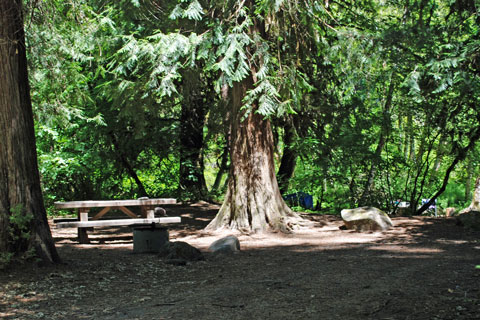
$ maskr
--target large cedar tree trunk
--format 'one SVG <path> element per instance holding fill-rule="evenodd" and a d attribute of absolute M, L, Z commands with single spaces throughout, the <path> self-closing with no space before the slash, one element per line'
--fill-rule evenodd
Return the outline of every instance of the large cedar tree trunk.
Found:
<path fill-rule="evenodd" d="M 233 105 L 230 155 L 231 159 L 230 176 L 227 191 L 224 202 L 216 217 L 206 228 L 212 230 L 226 228 L 238 230 L 245 232 L 278 231 L 287 232 L 291 230 L 292 224 L 300 218 L 286 205 L 281 196 L 275 174 L 273 151 L 273 136 L 270 121 L 262 116 L 255 113 L 255 108 L 243 119 L 245 110 L 241 110 L 243 98 L 248 90 L 253 87 L 253 81 L 250 77 L 240 82 L 234 83 L 232 95 Z"/>
<path fill-rule="evenodd" d="M 22 15 L 22 0 L 0 0 L 0 254 L 13 254 L 19 257 L 33 250 L 43 261 L 52 262 L 61 261 L 56 251 L 47 220 L 41 191 L 37 160 L 32 109 L 29 90 L 25 44 Z"/>

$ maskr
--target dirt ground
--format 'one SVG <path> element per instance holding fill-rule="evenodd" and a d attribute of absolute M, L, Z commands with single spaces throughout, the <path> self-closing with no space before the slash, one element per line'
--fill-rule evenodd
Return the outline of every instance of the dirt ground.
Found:
<path fill-rule="evenodd" d="M 76 242 L 76 229 L 51 229 L 64 264 L 52 266 L 19 267 L 0 273 L 0 318 L 7 319 L 270 319 L 480 319 L 480 268 L 480 233 L 467 231 L 456 225 L 454 218 L 403 217 L 393 218 L 394 228 L 384 233 L 360 233 L 339 229 L 343 224 L 337 216 L 305 216 L 314 222 L 314 226 L 288 235 L 277 234 L 239 235 L 242 252 L 231 255 L 212 255 L 205 251 L 213 241 L 230 233 L 213 234 L 205 233 L 202 229 L 218 211 L 218 206 L 200 203 L 191 206 L 179 205 L 167 207 L 167 215 L 181 215 L 183 223 L 170 228 L 170 240 L 187 242 L 205 252 L 206 260 L 179 266 L 169 264 L 154 254 L 133 254 L 132 231 L 128 228 L 97 229 L 91 234 L 92 244 L 81 245 Z"/>

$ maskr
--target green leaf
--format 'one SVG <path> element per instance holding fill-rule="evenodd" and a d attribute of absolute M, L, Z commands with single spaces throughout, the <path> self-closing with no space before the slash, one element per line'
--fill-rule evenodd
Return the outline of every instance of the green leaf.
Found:
<path fill-rule="evenodd" d="M 174 20 L 175 20 L 183 16 L 184 12 L 184 11 L 181 6 L 181 4 L 177 4 L 169 16 L 169 19 Z"/>
<path fill-rule="evenodd" d="M 199 2 L 196 0 L 195 0 L 191 2 L 185 11 L 184 10 L 183 16 L 194 20 L 200 21 L 202 18 L 203 9 Z"/>

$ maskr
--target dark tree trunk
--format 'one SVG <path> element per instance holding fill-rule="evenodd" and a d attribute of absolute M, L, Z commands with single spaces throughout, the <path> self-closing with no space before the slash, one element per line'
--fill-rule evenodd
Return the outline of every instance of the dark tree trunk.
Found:
<path fill-rule="evenodd" d="M 276 231 L 287 232 L 291 230 L 291 223 L 300 217 L 291 211 L 282 199 L 275 174 L 273 151 L 274 141 L 270 121 L 255 112 L 254 108 L 242 122 L 245 111 L 241 110 L 243 99 L 247 91 L 253 87 L 253 79 L 249 77 L 241 82 L 234 83 L 232 91 L 232 123 L 230 155 L 231 159 L 230 174 L 227 192 L 222 206 L 214 220 L 208 225 L 206 229 L 215 229 L 226 228 L 239 230 L 243 232 Z"/>
<path fill-rule="evenodd" d="M 226 111 L 222 118 L 223 122 L 223 134 L 225 138 L 225 143 L 221 157 L 221 161 L 219 165 L 219 169 L 217 173 L 216 178 L 212 186 L 211 191 L 218 191 L 224 175 L 228 173 L 229 167 L 229 159 L 231 128 L 231 112 L 230 108 L 231 98 L 231 91 L 227 84 L 224 84 L 221 91 L 221 104 Z M 228 175 L 227 178 L 224 182 L 224 184 L 221 189 L 224 190 L 228 182 Z"/>
<path fill-rule="evenodd" d="M 435 201 L 446 189 L 451 172 L 454 170 L 457 164 L 465 159 L 469 151 L 473 149 L 478 140 L 480 140 L 480 127 L 476 127 L 471 130 L 466 136 L 468 137 L 469 141 L 468 145 L 462 148 L 457 146 L 452 153 L 456 153 L 455 158 L 447 169 L 441 186 L 439 190 L 432 196 L 430 200 L 419 208 L 416 212 L 417 215 L 420 215 L 430 207 Z M 480 192 L 480 188 L 477 189 L 477 185 L 480 181 L 477 178 L 475 193 L 473 197 L 471 205 L 467 208 L 461 211 L 461 213 L 469 211 L 476 210 L 480 196 L 477 192 Z M 479 116 L 477 116 L 477 121 L 480 121 Z"/>
<path fill-rule="evenodd" d="M 206 117 L 206 109 L 205 105 L 209 97 L 208 89 L 204 91 L 198 70 L 186 70 L 183 74 L 183 82 L 182 86 L 183 94 L 182 111 L 180 125 L 180 177 L 179 181 L 180 189 L 180 193 L 189 200 L 198 200 L 206 197 L 207 191 L 204 175 L 204 171 L 203 156 L 202 152 L 203 148 L 203 133 Z"/>
<path fill-rule="evenodd" d="M 120 161 L 122 165 L 127 171 L 129 175 L 133 178 L 137 186 L 138 190 L 138 195 L 141 197 L 149 196 L 148 195 L 144 186 L 137 174 L 133 166 L 131 165 L 129 160 L 125 153 L 120 146 L 116 137 L 114 133 L 112 131 L 110 134 L 110 138 L 112 139 L 112 143 L 114 148 L 114 152 Z"/>
<path fill-rule="evenodd" d="M 411 113 L 409 113 L 407 117 L 407 129 L 406 129 L 408 140 L 407 144 L 408 156 L 407 160 L 414 161 L 415 159 L 415 136 L 413 130 L 413 117 Z"/>
<path fill-rule="evenodd" d="M 228 149 L 229 151 L 228 145 L 227 145 L 226 145 L 223 151 L 221 158 L 221 162 L 219 166 L 219 170 L 216 176 L 216 178 L 212 187 L 212 191 L 214 190 L 218 190 L 220 186 L 220 184 L 224 175 L 228 170 L 228 158 L 229 160 L 228 153 Z M 228 144 L 228 138 L 226 142 Z"/>
<path fill-rule="evenodd" d="M 471 190 L 471 184 L 473 173 L 473 161 L 470 157 L 467 162 L 467 174 L 465 186 L 465 201 L 466 201 L 470 198 Z"/>
<path fill-rule="evenodd" d="M 387 140 L 389 134 L 391 118 L 390 120 L 390 111 L 392 103 L 394 89 L 394 85 L 393 76 L 392 76 L 389 87 L 385 104 L 384 106 L 383 115 L 382 129 L 380 135 L 378 144 L 373 157 L 371 166 L 365 184 L 363 193 L 359 201 L 359 205 L 363 206 L 371 203 L 373 199 L 371 199 L 370 193 L 372 189 L 378 169 L 378 166 L 381 160 L 381 155 Z"/>
<path fill-rule="evenodd" d="M 283 141 L 284 145 L 283 152 L 281 160 L 279 169 L 277 174 L 278 178 L 278 182 L 280 189 L 281 194 L 288 192 L 289 182 L 293 175 L 296 166 L 297 154 L 294 149 L 293 145 L 295 136 L 296 136 L 294 127 L 290 117 L 289 117 L 285 123 L 284 128 Z"/>
<path fill-rule="evenodd" d="M 32 110 L 28 80 L 25 41 L 22 18 L 22 0 L 0 0 L 0 254 L 13 254 L 20 256 L 27 254 L 33 249 L 37 256 L 46 262 L 60 262 L 48 224 L 42 196 L 38 169 Z"/>

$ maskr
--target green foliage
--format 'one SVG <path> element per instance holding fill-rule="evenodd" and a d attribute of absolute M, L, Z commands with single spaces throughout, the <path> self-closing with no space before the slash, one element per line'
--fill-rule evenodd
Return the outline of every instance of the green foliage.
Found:
<path fill-rule="evenodd" d="M 53 213 L 53 202 L 64 200 L 132 198 L 143 196 L 127 167 L 131 167 L 146 184 L 145 188 L 151 196 L 159 196 L 172 192 L 178 183 L 176 175 L 171 170 L 178 170 L 178 166 L 170 165 L 166 168 L 164 163 L 175 162 L 174 136 L 178 132 L 175 126 L 176 110 L 157 109 L 157 103 L 150 91 L 129 87 L 128 83 L 133 81 L 129 68 L 112 73 L 113 61 L 132 37 L 123 34 L 130 32 L 137 34 L 146 31 L 130 23 L 127 19 L 137 19 L 146 12 L 138 9 L 135 16 L 130 15 L 131 2 L 120 2 L 110 6 L 102 6 L 98 9 L 81 0 L 76 6 L 52 1 L 44 1 L 28 13 L 33 24 L 27 30 L 33 107 L 36 117 L 36 130 L 40 172 L 48 212 Z M 133 90 L 140 95 L 131 95 L 128 90 Z M 118 79 L 113 76 L 118 76 L 126 79 Z"/>
<path fill-rule="evenodd" d="M 6 269 L 11 263 L 14 256 L 14 254 L 10 252 L 1 252 L 0 255 L 0 270 Z"/>
<path fill-rule="evenodd" d="M 27 212 L 22 204 L 18 204 L 11 209 L 11 213 L 9 217 L 9 225 L 10 231 L 9 229 L 10 238 L 16 243 L 24 241 L 28 241 L 30 237 L 30 232 L 31 224 L 33 219 L 33 215 L 31 212 Z"/>
<path fill-rule="evenodd" d="M 465 68 L 472 55 L 463 49 L 474 42 L 475 31 L 470 30 L 461 34 L 451 25 L 444 24 L 445 20 L 455 21 L 456 13 L 450 11 L 445 3 L 432 7 L 429 13 L 414 11 L 421 9 L 413 7 L 400 8 L 390 3 L 382 8 L 371 8 L 388 14 L 377 14 L 375 18 L 366 11 L 362 15 L 362 19 L 370 17 L 369 24 L 376 28 L 356 28 L 354 23 L 341 26 L 341 21 L 348 20 L 346 15 L 336 16 L 335 36 L 332 40 L 327 34 L 323 39 L 325 58 L 323 62 L 333 74 L 335 89 L 321 91 L 317 88 L 311 94 L 313 102 L 317 94 L 324 98 L 317 100 L 323 106 L 313 116 L 315 120 L 311 122 L 308 134 L 315 134 L 318 138 L 301 137 L 305 140 L 297 145 L 303 163 L 313 164 L 312 169 L 302 170 L 298 166 L 291 184 L 292 190 L 310 189 L 320 200 L 320 208 L 332 206 L 355 206 L 369 184 L 369 204 L 389 208 L 392 201 L 399 198 L 409 201 L 415 206 L 424 198 L 431 198 L 442 186 L 447 170 L 456 157 L 463 158 L 463 151 L 476 135 L 478 114 L 468 106 L 479 98 L 472 92 L 479 82 L 472 69 Z M 461 206 L 464 201 L 460 191 L 462 182 L 447 185 L 447 190 L 440 202 L 444 204 Z M 387 103 L 389 74 L 392 74 L 395 89 L 392 100 L 392 109 L 384 110 Z M 375 151 L 382 136 L 386 140 L 378 157 Z M 335 186 L 333 194 L 328 193 L 329 185 Z M 429 16 L 428 20 L 419 24 L 418 20 Z M 328 101 L 335 101 L 339 107 L 331 106 Z M 334 14 L 338 8 L 332 7 L 329 13 Z M 370 185 L 369 178 L 372 171 L 374 179 Z M 456 36 L 445 37 L 449 33 Z M 412 43 L 412 33 L 416 38 Z"/>
<path fill-rule="evenodd" d="M 203 13 L 203 9 L 201 5 L 198 1 L 194 0 L 190 1 L 186 7 L 184 7 L 184 2 L 177 4 L 173 11 L 171 13 L 169 17 L 170 19 L 174 20 L 180 18 L 185 18 L 195 20 L 201 20 L 202 18 Z"/>
<path fill-rule="evenodd" d="M 448 184 L 446 190 L 439 200 L 438 203 L 440 207 L 445 208 L 451 207 L 460 208 L 466 208 L 471 200 L 465 200 L 465 186 L 462 184 L 458 184 L 453 182 Z"/>
<path fill-rule="evenodd" d="M 18 204 L 10 209 L 9 222 L 7 225 L 8 241 L 9 250 L 0 253 L 0 270 L 5 269 L 13 263 L 15 259 L 26 260 L 33 259 L 36 255 L 34 249 L 28 247 L 30 241 L 33 216 L 32 212 L 28 212 L 22 204 Z M 22 256 L 18 256 L 18 252 L 22 252 Z"/>
<path fill-rule="evenodd" d="M 478 54 L 480 46 L 477 8 L 468 1 L 424 1 L 420 7 L 417 3 L 388 1 L 381 4 L 369 1 L 347 2 L 282 1 L 224 2 L 177 1 L 166 3 L 124 0 L 111 3 L 92 1 L 62 2 L 47 0 L 30 7 L 26 16 L 30 71 L 40 169 L 47 207 L 51 213 L 53 201 L 137 197 L 144 191 L 150 196 L 178 195 L 181 151 L 179 144 L 182 109 L 191 99 L 187 96 L 194 91 L 208 110 L 202 152 L 208 186 L 213 186 L 228 144 L 229 87 L 251 76 L 256 83 L 244 98 L 244 110 L 274 119 L 291 117 L 297 136 L 289 146 L 299 156 L 289 192 L 304 191 L 314 195 L 318 209 L 336 213 L 343 208 L 355 206 L 365 199 L 372 205 L 391 210 L 392 201 L 399 199 L 411 202 L 416 208 L 422 198 L 432 198 L 448 180 L 444 193 L 438 199 L 439 206 L 465 206 L 465 183 L 480 173 L 476 164 L 469 168 L 461 161 L 478 158 L 479 150 L 469 146 L 475 139 L 480 119 L 478 108 L 480 88 Z M 186 70 L 201 74 L 198 91 L 184 90 Z M 285 144 L 277 136 L 278 150 Z M 457 158 L 462 160 L 450 171 Z"/>

